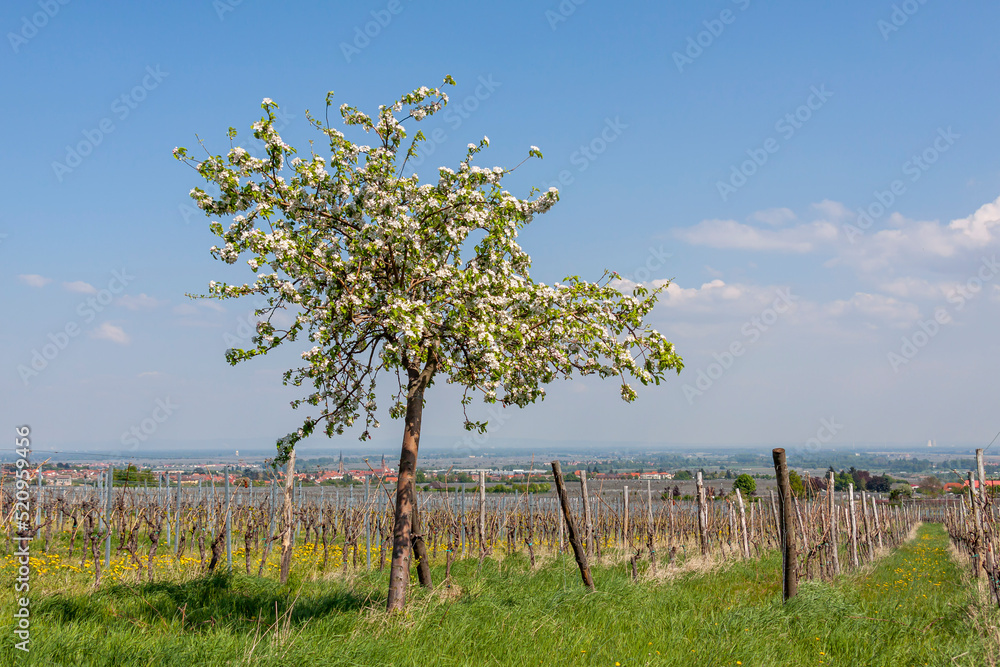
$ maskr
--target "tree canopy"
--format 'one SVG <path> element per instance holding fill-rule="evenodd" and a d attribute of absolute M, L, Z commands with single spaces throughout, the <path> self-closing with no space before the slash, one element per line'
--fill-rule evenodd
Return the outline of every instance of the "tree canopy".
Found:
<path fill-rule="evenodd" d="M 264 118 L 253 125 L 253 136 L 264 143 L 266 156 L 258 158 L 236 144 L 226 154 L 193 159 L 185 148 L 176 148 L 174 156 L 191 164 L 218 194 L 195 188 L 190 194 L 207 216 L 231 216 L 231 223 L 210 222 L 223 244 L 211 248 L 213 256 L 232 265 L 244 256 L 255 279 L 242 285 L 213 280 L 206 296 L 221 299 L 263 294 L 267 305 L 257 310 L 259 321 L 250 349 L 229 349 L 226 359 L 235 365 L 302 337 L 313 343 L 302 351 L 303 365 L 285 372 L 284 383 L 311 389 L 293 404 L 319 407 L 280 443 L 283 453 L 322 424 L 329 437 L 363 420 L 362 440 L 378 425 L 375 386 L 380 372 L 417 371 L 429 383 L 438 373 L 465 387 L 465 404 L 476 390 L 488 401 L 524 406 L 545 395 L 544 384 L 576 373 L 620 378 L 622 398 L 630 402 L 636 395 L 627 378 L 658 384 L 666 371 L 679 371 L 683 364 L 669 341 L 643 323 L 657 296 L 641 286 L 624 295 L 610 284 L 618 275 L 610 271 L 594 284 L 573 276 L 550 286 L 529 277 L 530 257 L 517 243 L 518 232 L 537 214 L 549 210 L 559 197 L 555 188 L 520 199 L 502 188 L 502 181 L 513 169 L 479 167 L 472 162 L 490 142 L 486 137 L 469 147 L 457 170 L 441 167 L 434 182 L 423 183 L 405 167 L 425 135 L 418 131 L 406 147 L 404 121 L 423 121 L 448 103 L 444 89 L 420 87 L 370 116 L 347 104 L 339 107 L 344 124 L 373 136 L 371 145 L 352 142 L 340 131 L 306 114 L 313 126 L 327 138 L 329 153 L 300 158 L 275 129 L 275 102 L 263 99 Z M 405 414 L 406 384 L 400 379 L 389 414 L 395 419 Z M 287 308 L 295 315 L 289 326 L 278 326 L 273 314 Z M 466 427 L 484 429 L 485 423 L 466 419 Z M 527 156 L 543 157 L 533 146 Z M 327 118 L 333 94 L 327 94 Z M 238 135 L 229 128 L 230 142 Z"/>
<path fill-rule="evenodd" d="M 733 484 L 733 489 L 740 489 L 741 493 L 746 496 L 749 497 L 755 494 L 756 490 L 756 481 L 751 475 L 744 473 L 737 477 Z"/>

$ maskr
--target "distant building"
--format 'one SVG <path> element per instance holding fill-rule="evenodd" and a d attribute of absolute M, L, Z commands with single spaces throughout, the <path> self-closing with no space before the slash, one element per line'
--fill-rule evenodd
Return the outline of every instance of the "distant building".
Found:
<path fill-rule="evenodd" d="M 984 485 L 988 488 L 1000 487 L 1000 480 L 986 480 Z M 973 489 L 979 489 L 979 480 L 973 480 Z M 968 488 L 968 482 L 967 480 L 962 483 L 963 488 Z"/>

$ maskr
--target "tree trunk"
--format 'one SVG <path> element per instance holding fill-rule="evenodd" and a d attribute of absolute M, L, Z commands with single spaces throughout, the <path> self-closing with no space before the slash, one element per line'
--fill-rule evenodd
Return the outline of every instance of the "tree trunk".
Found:
<path fill-rule="evenodd" d="M 411 548 L 411 517 L 414 495 L 414 483 L 422 416 L 424 391 L 435 369 L 433 358 L 421 372 L 412 366 L 408 370 L 408 384 L 405 422 L 398 476 L 394 517 L 393 544 L 387 605 L 387 612 L 403 611 L 406 603 L 406 592 L 410 574 Z"/>

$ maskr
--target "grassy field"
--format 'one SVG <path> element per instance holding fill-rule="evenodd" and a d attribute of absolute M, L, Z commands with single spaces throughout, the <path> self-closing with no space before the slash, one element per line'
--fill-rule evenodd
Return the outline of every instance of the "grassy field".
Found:
<path fill-rule="evenodd" d="M 324 578 L 302 567 L 287 585 L 238 574 L 139 584 L 110 581 L 92 593 L 82 572 L 36 573 L 31 608 L 31 652 L 15 651 L 9 614 L 0 620 L 1 664 L 74 665 L 528 665 L 994 665 L 998 648 L 984 638 L 998 626 L 998 614 L 979 603 L 976 589 L 949 555 L 946 535 L 939 525 L 924 525 L 915 539 L 870 568 L 831 585 L 803 582 L 799 596 L 787 606 L 780 603 L 779 557 L 731 564 L 708 571 L 695 570 L 654 581 L 648 575 L 633 583 L 625 565 L 594 568 L 597 592 L 584 593 L 570 555 L 549 561 L 531 573 L 524 557 L 487 561 L 480 573 L 473 558 L 454 564 L 451 588 L 441 585 L 443 566 L 432 569 L 438 588 L 429 594 L 414 588 L 407 616 L 388 619 L 383 612 L 387 572 Z M 5 574 L 0 607 L 13 610 L 13 579 Z"/>

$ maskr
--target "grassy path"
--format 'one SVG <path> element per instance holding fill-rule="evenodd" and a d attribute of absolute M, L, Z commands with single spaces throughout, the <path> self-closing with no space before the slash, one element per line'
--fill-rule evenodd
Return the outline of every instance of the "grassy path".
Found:
<path fill-rule="evenodd" d="M 27 661 L 13 655 L 9 619 L 0 617 L 0 664 L 89 665 L 313 665 L 671 665 L 984 665 L 986 649 L 968 621 L 969 587 L 947 553 L 947 538 L 940 526 L 928 525 L 916 537 L 868 572 L 845 578 L 835 585 L 803 583 L 799 596 L 787 606 L 780 603 L 779 558 L 737 563 L 718 571 L 683 575 L 668 583 L 632 582 L 624 566 L 594 569 L 598 592 L 583 593 L 570 556 L 530 573 L 521 557 L 489 562 L 478 576 L 474 559 L 455 563 L 452 574 L 463 590 L 441 588 L 433 594 L 415 592 L 408 618 L 387 620 L 382 613 L 385 584 L 378 572 L 350 581 L 295 581 L 283 588 L 274 581 L 236 575 L 178 583 L 106 586 L 94 594 L 85 591 L 50 594 L 32 602 L 32 651 Z M 10 587 L 0 591 L 0 608 L 11 608 Z M 444 571 L 435 568 L 434 580 L 440 583 Z"/>

